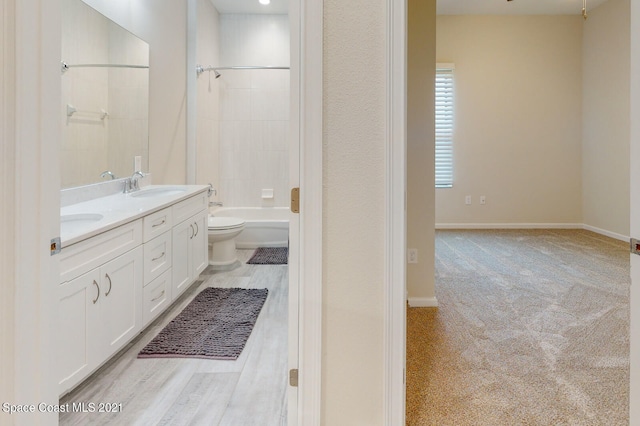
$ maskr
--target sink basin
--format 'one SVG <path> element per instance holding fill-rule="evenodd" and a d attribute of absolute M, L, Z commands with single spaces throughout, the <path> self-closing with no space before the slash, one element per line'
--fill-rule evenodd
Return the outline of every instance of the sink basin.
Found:
<path fill-rule="evenodd" d="M 61 215 L 61 224 L 78 225 L 85 225 L 96 222 L 102 220 L 104 216 L 101 214 L 86 213 L 88 214 L 79 214 Z"/>
<path fill-rule="evenodd" d="M 77 229 L 82 229 L 87 226 L 99 221 L 105 217 L 101 214 L 86 213 L 88 214 L 74 214 L 62 215 L 60 221 L 61 229 L 61 233 L 69 232 L 73 232 Z"/>
<path fill-rule="evenodd" d="M 144 189 L 128 194 L 132 197 L 138 198 L 159 197 L 173 195 L 175 195 L 186 192 L 186 189 L 182 188 L 168 187 L 169 188 L 157 187 L 156 188 Z"/>

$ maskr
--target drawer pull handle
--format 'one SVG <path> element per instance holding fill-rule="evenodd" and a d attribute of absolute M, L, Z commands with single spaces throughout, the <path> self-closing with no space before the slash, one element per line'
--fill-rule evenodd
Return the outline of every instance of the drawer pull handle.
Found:
<path fill-rule="evenodd" d="M 162 254 L 155 258 L 151 259 L 152 262 L 154 262 L 164 257 L 165 256 L 165 252 L 162 252 Z"/>
<path fill-rule="evenodd" d="M 165 219 L 163 219 L 160 223 L 154 224 L 153 223 L 152 228 L 154 228 L 162 225 L 165 224 Z"/>
<path fill-rule="evenodd" d="M 153 302 L 154 302 L 158 300 L 164 296 L 165 292 L 165 290 L 162 290 L 162 291 L 159 296 L 158 296 L 155 298 L 150 301 Z"/>
<path fill-rule="evenodd" d="M 95 299 L 93 300 L 93 304 L 95 304 L 98 300 L 100 296 L 100 288 L 96 280 L 93 280 L 93 284 L 96 286 L 97 290 L 97 295 Z"/>
<path fill-rule="evenodd" d="M 195 227 L 196 225 L 196 230 L 194 236 L 194 237 L 198 235 L 199 231 L 199 228 L 197 222 L 194 222 Z"/>
<path fill-rule="evenodd" d="M 105 276 L 109 281 L 109 288 L 107 292 L 105 293 L 105 297 L 109 295 L 111 291 L 112 287 L 112 281 L 109 275 L 107 274 L 105 274 Z"/>

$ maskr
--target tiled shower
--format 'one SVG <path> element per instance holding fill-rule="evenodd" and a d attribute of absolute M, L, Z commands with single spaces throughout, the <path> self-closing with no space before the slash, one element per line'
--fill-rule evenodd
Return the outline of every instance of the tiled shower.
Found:
<path fill-rule="evenodd" d="M 275 69 L 220 69 L 218 79 L 213 71 L 202 73 L 198 79 L 198 183 L 212 182 L 218 190 L 217 199 L 229 207 L 287 207 L 289 200 L 289 109 L 290 105 L 289 70 Z M 289 24 L 287 15 L 214 14 L 209 19 L 217 20 L 212 27 L 207 25 L 206 34 L 199 33 L 198 59 L 203 66 L 226 67 L 289 66 Z"/>

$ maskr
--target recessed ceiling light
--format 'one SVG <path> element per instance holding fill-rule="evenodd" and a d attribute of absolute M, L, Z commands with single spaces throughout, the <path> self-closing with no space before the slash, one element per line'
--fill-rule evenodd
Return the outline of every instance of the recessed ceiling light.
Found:
<path fill-rule="evenodd" d="M 267 5 L 270 4 L 270 0 L 259 0 L 259 3 L 263 5 Z"/>

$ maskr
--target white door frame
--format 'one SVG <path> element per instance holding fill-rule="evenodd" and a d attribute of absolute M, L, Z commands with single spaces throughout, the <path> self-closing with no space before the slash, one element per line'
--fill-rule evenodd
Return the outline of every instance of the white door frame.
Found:
<path fill-rule="evenodd" d="M 640 159 L 640 123 L 638 119 L 640 115 L 640 6 L 640 0 L 630 0 L 630 7 L 630 147 L 630 236 L 640 239 L 640 171 L 635 160 Z M 630 254 L 630 272 L 631 277 L 630 298 L 630 411 L 629 425 L 635 425 L 640 423 L 640 309 L 640 256 Z"/>
<path fill-rule="evenodd" d="M 301 189 L 298 242 L 292 242 L 292 263 L 298 267 L 290 266 L 290 272 L 298 275 L 297 295 L 290 295 L 290 302 L 298 308 L 298 323 L 297 336 L 290 336 L 289 368 L 299 368 L 297 393 L 290 388 L 290 402 L 297 397 L 297 408 L 290 411 L 289 425 L 321 425 L 322 341 L 322 220 L 323 118 L 322 113 L 323 79 L 323 5 L 321 1 L 307 0 L 295 0 L 290 3 L 291 38 L 292 42 L 291 61 L 292 137 L 298 134 L 299 142 L 291 151 L 291 157 L 297 156 L 299 164 L 299 185 Z M 297 167 L 294 157 L 291 162 L 293 168 Z M 290 169 L 293 176 L 297 171 Z M 291 305 L 290 312 L 296 307 Z M 291 223 L 295 226 L 296 218 Z M 290 332 L 295 332 L 290 325 Z"/>
<path fill-rule="evenodd" d="M 387 0 L 387 47 L 386 148 L 386 194 L 385 201 L 386 209 L 385 246 L 384 325 L 384 425 L 405 425 L 405 407 L 406 395 L 405 376 L 406 354 L 406 186 L 406 65 L 407 4 L 406 0 Z"/>

